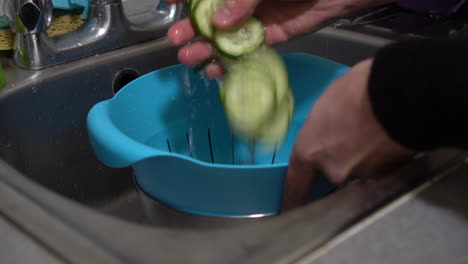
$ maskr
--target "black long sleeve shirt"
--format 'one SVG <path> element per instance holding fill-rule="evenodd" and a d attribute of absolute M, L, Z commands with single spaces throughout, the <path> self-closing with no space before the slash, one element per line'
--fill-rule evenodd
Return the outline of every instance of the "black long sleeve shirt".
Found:
<path fill-rule="evenodd" d="M 369 95 L 375 116 L 391 138 L 405 146 L 421 151 L 425 151 L 441 147 L 455 147 L 468 148 L 468 39 L 464 40 L 414 40 L 392 44 L 380 50 L 376 55 L 371 71 L 369 82 Z"/>

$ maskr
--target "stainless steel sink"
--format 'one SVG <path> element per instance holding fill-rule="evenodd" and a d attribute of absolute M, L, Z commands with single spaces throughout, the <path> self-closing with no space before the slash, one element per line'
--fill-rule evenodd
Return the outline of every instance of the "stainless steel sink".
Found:
<path fill-rule="evenodd" d="M 382 205 L 419 184 L 446 171 L 463 159 L 465 153 L 454 150 L 445 150 L 428 154 L 403 166 L 380 180 L 353 183 L 319 201 L 281 215 L 253 220 L 228 221 L 207 219 L 166 209 L 170 220 L 156 224 L 152 223 L 135 187 L 130 169 L 111 169 L 99 162 L 89 145 L 85 124 L 86 114 L 95 103 L 111 97 L 116 89 L 138 76 L 163 67 L 176 64 L 176 49 L 164 39 L 139 44 L 39 71 L 26 71 L 6 65 L 7 86 L 0 93 L 0 156 L 4 162 L 0 162 L 0 212 L 65 261 L 73 263 L 149 263 L 153 262 L 172 263 L 272 263 L 276 261 L 293 262 L 308 252 L 313 251 L 332 237 Z M 375 36 L 344 27 L 328 27 L 315 34 L 308 35 L 277 47 L 282 52 L 305 52 L 333 59 L 349 65 L 373 55 L 378 48 L 402 36 L 397 34 L 390 37 Z"/>
<path fill-rule="evenodd" d="M 177 63 L 176 49 L 164 40 L 137 45 L 129 49 L 122 49 L 103 55 L 35 72 L 21 70 L 8 66 L 5 74 L 9 77 L 8 85 L 0 98 L 0 126 L 5 128 L 0 137 L 0 152 L 3 159 L 32 180 L 61 195 L 104 212 L 138 222 L 146 220 L 135 191 L 131 169 L 111 169 L 102 164 L 95 156 L 88 141 L 85 120 L 88 111 L 95 103 L 113 96 L 114 91 L 132 79 L 154 70 Z M 282 52 L 306 52 L 332 58 L 350 65 L 358 60 L 372 55 L 377 45 L 356 43 L 333 38 L 333 30 L 329 29 L 322 36 L 310 35 L 279 47 Z"/>
<path fill-rule="evenodd" d="M 134 188 L 131 169 L 111 169 L 102 164 L 95 156 L 89 144 L 84 120 L 89 110 L 95 103 L 113 96 L 114 91 L 138 76 L 160 68 L 178 63 L 176 54 L 177 50 L 164 40 L 134 46 L 128 49 L 121 49 L 110 53 L 39 71 L 26 71 L 11 67 L 6 67 L 6 74 L 9 78 L 6 89 L 0 96 L 0 126 L 5 128 L 0 137 L 0 152 L 3 159 L 29 178 L 55 192 L 86 205 L 117 216 L 136 221 L 146 221 Z M 331 29 L 319 35 L 310 35 L 279 47 L 282 52 L 306 52 L 332 58 L 350 65 L 363 58 L 371 56 L 377 46 L 384 43 L 373 43 L 369 41 L 354 44 L 350 38 L 345 41 L 333 36 L 335 31 Z"/>

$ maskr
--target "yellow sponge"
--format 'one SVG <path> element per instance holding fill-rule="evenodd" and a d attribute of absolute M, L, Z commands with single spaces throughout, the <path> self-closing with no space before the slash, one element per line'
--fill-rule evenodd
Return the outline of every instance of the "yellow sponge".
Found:
<path fill-rule="evenodd" d="M 60 35 L 71 32 L 77 29 L 82 26 L 84 22 L 81 15 L 63 15 L 52 20 L 51 25 L 47 31 L 47 32 L 50 37 L 54 37 Z M 15 45 L 15 34 L 8 29 L 0 29 L 0 50 L 9 50 L 14 49 Z"/>

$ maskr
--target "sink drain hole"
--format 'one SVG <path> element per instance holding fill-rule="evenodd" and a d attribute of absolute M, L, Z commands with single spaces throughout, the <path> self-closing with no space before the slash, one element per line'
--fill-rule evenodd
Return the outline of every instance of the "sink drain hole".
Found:
<path fill-rule="evenodd" d="M 119 71 L 114 78 L 113 85 L 113 90 L 114 94 L 118 92 L 120 89 L 132 81 L 141 76 L 136 70 L 132 69 L 124 69 L 120 71 Z"/>

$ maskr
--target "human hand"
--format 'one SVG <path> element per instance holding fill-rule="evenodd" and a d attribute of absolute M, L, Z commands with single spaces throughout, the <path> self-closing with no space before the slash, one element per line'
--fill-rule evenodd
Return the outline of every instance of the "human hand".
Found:
<path fill-rule="evenodd" d="M 220 29 L 228 29 L 237 26 L 252 14 L 258 17 L 266 26 L 266 44 L 270 45 L 285 41 L 305 33 L 315 31 L 331 20 L 362 8 L 390 2 L 394 0 L 341 0 L 337 1 L 323 0 L 227 0 L 224 6 L 215 13 L 212 18 L 213 25 Z M 178 57 L 179 61 L 188 65 L 194 65 L 205 61 L 216 56 L 216 51 L 207 41 L 199 41 L 184 47 L 179 50 Z M 186 18 L 171 27 L 168 32 L 168 39 L 174 45 L 178 46 L 185 45 L 195 37 L 196 33 L 191 23 L 189 18 Z M 208 76 L 213 77 L 219 76 L 223 74 L 223 68 L 221 64 L 217 63 L 209 63 L 205 69 Z M 165 0 L 171 4 L 182 0 Z"/>
<path fill-rule="evenodd" d="M 330 85 L 312 108 L 306 121 L 297 138 L 291 154 L 285 186 L 283 205 L 283 210 L 291 209 L 301 205 L 305 202 L 318 170 L 322 171 L 333 184 L 340 184 L 353 177 L 364 178 L 374 176 L 378 173 L 390 168 L 396 163 L 411 158 L 415 152 L 400 145 L 389 137 L 374 116 L 368 95 L 368 80 L 372 63 L 372 60 L 367 60 L 358 64 Z"/>

